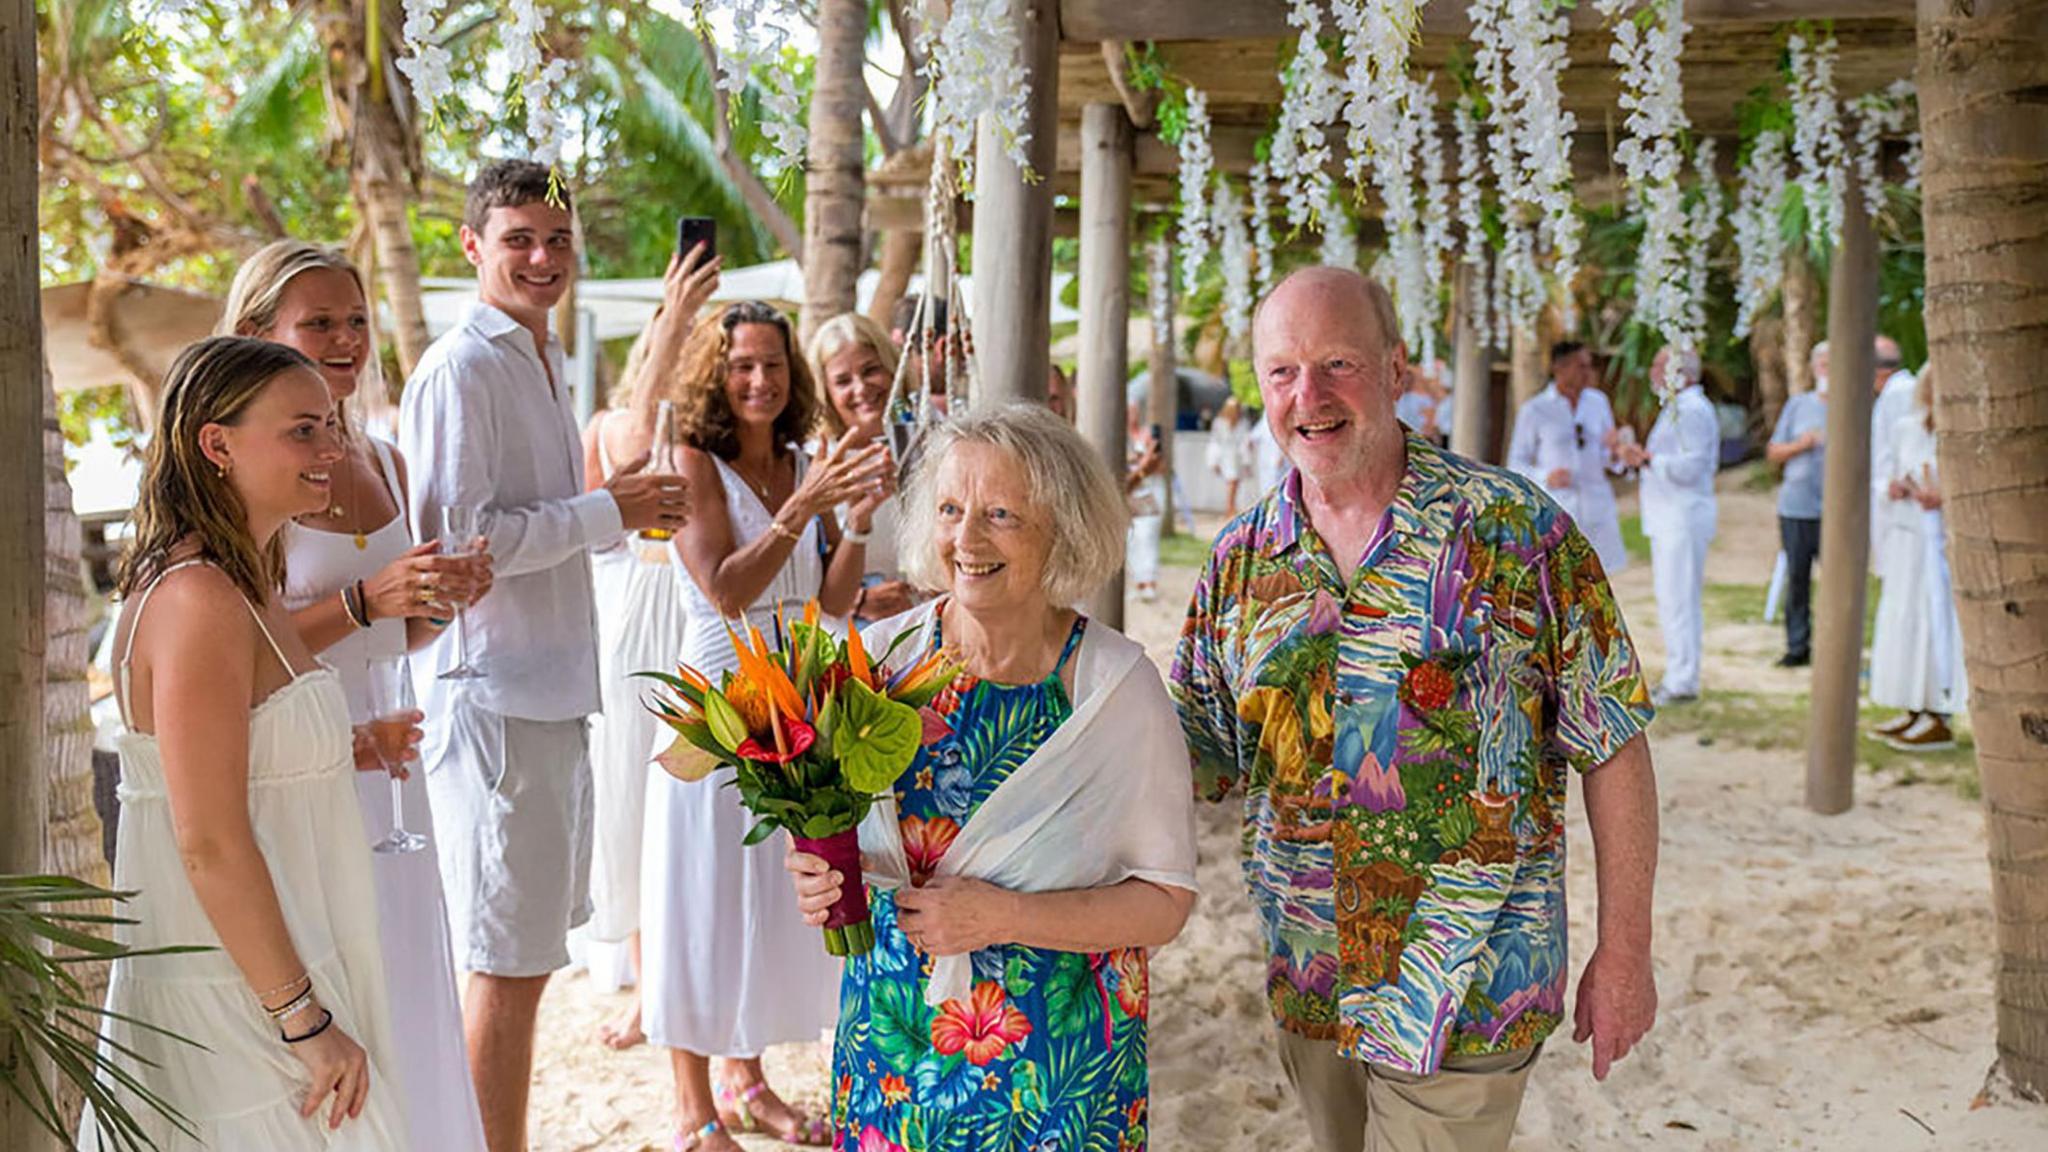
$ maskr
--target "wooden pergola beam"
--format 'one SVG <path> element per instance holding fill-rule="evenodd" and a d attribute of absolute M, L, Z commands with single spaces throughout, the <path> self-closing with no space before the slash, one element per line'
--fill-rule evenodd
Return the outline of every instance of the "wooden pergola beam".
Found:
<path fill-rule="evenodd" d="M 1288 0 L 1231 0 L 1227 3 L 1191 3 L 1186 0 L 1060 0 L 1060 20 L 1063 36 L 1071 41 L 1219 40 L 1291 37 L 1294 33 L 1287 23 Z M 1687 0 L 1685 19 L 1696 28 L 1741 21 L 1820 21 L 1881 17 L 1913 20 L 1915 11 L 1914 0 Z M 1472 28 L 1465 3 L 1438 2 L 1426 5 L 1421 14 L 1423 34 L 1465 35 Z M 1569 14 L 1574 30 L 1600 28 L 1604 22 L 1591 5 L 1580 5 Z"/>

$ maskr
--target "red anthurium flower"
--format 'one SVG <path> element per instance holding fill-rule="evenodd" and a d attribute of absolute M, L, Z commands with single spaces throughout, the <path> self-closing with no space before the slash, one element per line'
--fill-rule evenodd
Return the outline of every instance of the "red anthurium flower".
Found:
<path fill-rule="evenodd" d="M 970 1063 L 985 1067 L 1011 1045 L 1029 1036 L 1032 1026 L 1023 1013 L 1008 1005 L 1002 985 L 992 982 L 976 984 L 968 1006 L 957 1000 L 947 1000 L 932 1020 L 931 1037 L 933 1049 L 944 1055 L 965 1053 Z"/>
<path fill-rule="evenodd" d="M 801 755 L 812 746 L 816 738 L 815 730 L 808 724 L 792 718 L 781 718 L 783 742 L 787 749 L 779 752 L 774 746 L 764 746 L 759 738 L 752 737 L 740 744 L 736 750 L 738 755 L 754 760 L 773 763 L 785 763 Z"/>

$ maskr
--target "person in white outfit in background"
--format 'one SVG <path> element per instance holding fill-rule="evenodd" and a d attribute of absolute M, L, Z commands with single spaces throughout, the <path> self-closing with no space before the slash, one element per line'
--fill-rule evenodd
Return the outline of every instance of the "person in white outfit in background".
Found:
<path fill-rule="evenodd" d="M 1876 395 L 1871 414 L 1871 463 L 1870 572 L 1882 580 L 1887 576 L 1890 560 L 1907 542 L 1919 540 L 1920 510 L 1912 500 L 1900 501 L 1891 498 L 1888 484 L 1895 470 L 1893 429 L 1916 412 L 1916 376 L 1903 368 L 1901 351 L 1896 341 L 1880 335 L 1876 340 L 1873 385 Z"/>
<path fill-rule="evenodd" d="M 466 257 L 478 270 L 479 300 L 423 356 L 405 392 L 400 425 L 403 453 L 413 469 L 412 516 L 422 538 L 439 537 L 446 507 L 469 508 L 496 564 L 494 591 L 412 662 L 427 723 L 420 756 L 426 774 L 457 967 L 469 973 L 464 1005 L 469 1057 L 490 1152 L 523 1150 L 539 1002 L 553 971 L 568 964 L 567 932 L 588 920 L 592 802 L 586 718 L 599 708 L 598 654 L 589 551 L 634 530 L 683 526 L 687 492 L 681 479 L 624 469 L 600 491 L 583 493 L 582 457 L 561 342 L 549 333 L 550 312 L 568 288 L 577 266 L 569 196 L 543 164 L 507 160 L 485 165 L 469 188 L 460 235 Z M 463 659 L 479 676 L 447 678 Z"/>
<path fill-rule="evenodd" d="M 1644 446 L 1622 444 L 1617 451 L 1624 465 L 1641 471 L 1642 527 L 1651 544 L 1655 595 L 1667 659 L 1662 684 L 1652 695 L 1657 706 L 1698 698 L 1703 628 L 1701 603 L 1706 555 L 1716 529 L 1717 508 L 1714 487 L 1719 451 L 1719 421 L 1700 384 L 1700 362 L 1696 351 L 1666 347 L 1658 352 L 1651 368 L 1653 386 L 1667 398 Z"/>
<path fill-rule="evenodd" d="M 1626 567 L 1626 553 L 1621 534 L 1618 508 L 1607 472 L 1615 459 L 1615 420 L 1607 396 L 1596 386 L 1597 374 L 1590 349 L 1578 341 L 1562 341 L 1552 346 L 1550 358 L 1552 382 L 1545 390 L 1524 403 L 1516 415 L 1508 459 L 1509 467 L 1540 485 L 1567 513 L 1592 545 L 1605 571 L 1611 575 Z"/>
<path fill-rule="evenodd" d="M 1874 731 L 1892 747 L 1906 751 L 1940 750 L 1955 746 L 1949 719 L 1967 700 L 1956 606 L 1951 590 L 1933 425 L 1931 370 L 1924 369 L 1916 383 L 1917 404 L 1889 428 L 1886 457 L 1890 473 L 1885 479 L 1888 504 L 1908 511 L 1897 519 L 1910 526 L 1887 533 L 1886 575 L 1879 600 L 1870 661 L 1870 698 L 1874 704 L 1902 710 L 1899 716 Z"/>
<path fill-rule="evenodd" d="M 645 798 L 657 734 L 666 727 L 642 705 L 643 684 L 634 673 L 668 669 L 682 642 L 686 619 L 681 584 L 684 577 L 668 541 L 623 535 L 614 545 L 591 553 L 600 664 L 600 713 L 592 718 L 590 735 L 594 813 L 591 891 L 593 915 L 586 927 L 586 961 L 593 980 L 607 991 L 638 983 L 641 963 L 639 930 L 640 874 Z M 720 261 L 701 246 L 672 256 L 664 277 L 664 301 L 632 349 L 610 406 L 596 414 L 583 433 L 584 484 L 589 491 L 599 490 L 626 465 L 647 457 L 649 473 L 675 472 L 677 454 L 672 425 L 667 451 L 656 453 L 660 406 L 680 399 L 679 355 L 698 313 L 717 288 Z M 599 1026 L 597 1039 L 617 1051 L 644 1042 L 637 990 L 628 1006 Z"/>

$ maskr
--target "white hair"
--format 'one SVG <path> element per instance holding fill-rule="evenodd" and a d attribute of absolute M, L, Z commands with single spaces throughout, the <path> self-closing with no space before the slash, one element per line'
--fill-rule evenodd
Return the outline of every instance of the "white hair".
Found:
<path fill-rule="evenodd" d="M 1686 386 L 1699 384 L 1701 380 L 1701 359 L 1698 350 L 1667 345 L 1665 349 L 1666 357 L 1665 375 L 1667 381 L 1655 382 L 1666 385 L 1673 393 Z"/>
<path fill-rule="evenodd" d="M 1014 403 L 950 418 L 927 430 L 903 494 L 898 550 L 908 579 L 927 589 L 945 589 L 952 583 L 938 556 L 935 529 L 937 475 L 955 448 L 968 442 L 1000 448 L 1023 468 L 1029 500 L 1050 526 L 1052 539 L 1043 577 L 1043 591 L 1051 605 L 1066 606 L 1081 602 L 1112 577 L 1124 561 L 1128 518 L 1122 487 L 1098 452 L 1070 425 L 1041 404 Z"/>
<path fill-rule="evenodd" d="M 1813 345 L 1809 355 L 1809 367 L 1817 376 L 1824 375 L 1821 370 L 1821 363 L 1829 357 L 1829 341 L 1821 340 Z"/>

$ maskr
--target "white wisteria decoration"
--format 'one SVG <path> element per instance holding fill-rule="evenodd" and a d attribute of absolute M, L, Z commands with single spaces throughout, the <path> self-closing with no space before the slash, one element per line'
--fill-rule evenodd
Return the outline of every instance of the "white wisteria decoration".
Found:
<path fill-rule="evenodd" d="M 531 147 L 531 157 L 535 162 L 553 168 L 559 161 L 564 143 L 564 123 L 555 101 L 555 94 L 567 76 L 568 61 L 555 57 L 525 81 L 523 92 L 526 114 L 526 128 Z"/>
<path fill-rule="evenodd" d="M 1016 24 L 1010 14 L 1010 0 L 953 0 L 950 16 L 941 30 L 927 28 L 921 37 L 934 112 L 933 136 L 947 138 L 960 161 L 964 179 L 971 180 L 977 122 L 986 113 L 1004 153 L 1029 178 L 1032 172 L 1028 153 L 1031 137 L 1027 124 L 1031 88 L 1023 66 Z"/>
<path fill-rule="evenodd" d="M 1540 232 L 1556 282 L 1562 286 L 1566 324 L 1573 324 L 1571 286 L 1576 277 L 1582 226 L 1573 197 L 1570 145 L 1577 119 L 1561 105 L 1560 76 L 1570 61 L 1566 47 L 1569 17 L 1550 0 L 1474 0 L 1468 11 L 1474 25 L 1474 74 L 1487 98 L 1493 165 L 1500 205 L 1509 226 L 1509 243 L 1503 254 L 1506 292 L 1494 296 L 1510 325 L 1532 326 L 1547 294 L 1535 256 L 1536 235 L 1519 236 L 1525 229 Z"/>
<path fill-rule="evenodd" d="M 1322 228 L 1322 238 L 1319 261 L 1323 265 L 1356 270 L 1358 266 L 1358 247 L 1349 210 L 1331 195 L 1331 181 L 1325 176 L 1310 190 Z"/>
<path fill-rule="evenodd" d="M 1436 113 L 1437 104 L 1433 89 L 1433 75 L 1421 80 L 1417 92 L 1411 93 L 1411 104 L 1420 126 L 1421 142 L 1420 160 L 1423 201 L 1420 234 L 1424 264 L 1426 321 L 1424 348 L 1426 352 L 1424 363 L 1435 362 L 1438 331 L 1441 325 L 1447 255 L 1452 249 L 1449 191 L 1446 181 L 1443 141 Z"/>
<path fill-rule="evenodd" d="M 1221 310 L 1229 349 L 1241 349 L 1249 334 L 1254 300 L 1251 267 L 1253 245 L 1246 224 L 1243 205 L 1226 177 L 1219 177 L 1214 188 L 1211 218 L 1222 266 L 1223 284 Z"/>
<path fill-rule="evenodd" d="M 431 117 L 453 90 L 450 52 L 438 41 L 437 32 L 447 0 L 404 0 L 405 17 L 401 35 L 408 54 L 397 62 L 398 69 L 411 82 L 414 101 Z"/>
<path fill-rule="evenodd" d="M 1473 331 L 1484 337 L 1489 327 L 1488 242 L 1483 215 L 1483 163 L 1479 125 L 1473 114 L 1471 97 L 1465 95 L 1454 105 L 1453 118 L 1458 150 L 1458 217 L 1460 225 L 1461 259 L 1469 271 L 1464 287 L 1461 302 Z"/>
<path fill-rule="evenodd" d="M 1341 111 L 1342 96 L 1335 76 L 1329 71 L 1327 55 L 1321 44 L 1322 19 L 1318 0 L 1290 0 L 1288 23 L 1299 30 L 1295 54 L 1286 73 L 1280 115 L 1268 161 L 1271 176 L 1284 190 L 1289 224 L 1298 229 L 1316 217 L 1315 183 L 1322 179 L 1331 158 L 1325 129 Z"/>
<path fill-rule="evenodd" d="M 1912 81 L 1901 79 L 1881 91 L 1864 94 L 1851 103 L 1856 128 L 1853 161 L 1866 211 L 1874 217 L 1883 207 L 1883 181 L 1880 166 L 1883 137 L 1901 135 L 1910 123 L 1917 122 L 1913 106 L 1917 95 Z M 1909 150 L 1906 158 L 1908 179 L 1904 187 L 1917 188 L 1917 131 L 1909 136 Z"/>
<path fill-rule="evenodd" d="M 1807 215 L 1809 242 L 1816 248 L 1830 247 L 1839 239 L 1847 177 L 1845 148 L 1833 73 L 1837 52 L 1832 35 L 1810 47 L 1803 36 L 1795 33 L 1787 41 L 1791 78 L 1791 98 L 1794 122 L 1793 153 L 1798 163 L 1797 183 Z"/>
<path fill-rule="evenodd" d="M 1737 339 L 1746 337 L 1776 291 L 1782 275 L 1785 241 L 1780 226 L 1780 212 L 1789 180 L 1786 141 L 1781 131 L 1765 130 L 1754 138 L 1739 172 L 1737 203 L 1731 218 L 1738 260 L 1735 282 L 1736 316 L 1733 331 Z"/>
<path fill-rule="evenodd" d="M 705 13 L 722 8 L 728 15 L 732 30 L 729 39 L 716 45 L 718 66 L 714 84 L 738 106 L 758 67 L 767 70 L 776 80 L 762 91 L 763 131 L 772 147 L 755 160 L 765 175 L 772 179 L 786 171 L 802 169 L 807 143 L 807 128 L 788 68 L 782 67 L 781 54 L 791 41 L 791 31 L 805 17 L 792 0 L 702 0 Z"/>
<path fill-rule="evenodd" d="M 1263 298 L 1272 285 L 1275 268 L 1274 261 L 1274 242 L 1271 221 L 1270 183 L 1265 162 L 1254 165 L 1249 174 L 1252 250 L 1254 258 L 1252 268 L 1253 289 L 1256 298 Z"/>
<path fill-rule="evenodd" d="M 1204 92 L 1191 86 L 1186 91 L 1187 118 L 1178 140 L 1181 207 L 1178 230 L 1183 286 L 1190 294 L 1195 290 L 1201 270 L 1209 254 L 1211 239 L 1208 187 L 1213 168 L 1210 134 L 1211 129 Z"/>
<path fill-rule="evenodd" d="M 1355 184 L 1365 182 L 1369 160 L 1399 131 L 1408 91 L 1408 57 L 1419 19 L 1417 0 L 1330 0 L 1332 18 L 1342 36 L 1342 50 L 1346 61 L 1342 91 L 1342 113 L 1347 126 L 1346 172 Z M 1379 172 L 1391 165 L 1373 164 L 1376 183 Z M 1407 167 L 1404 157 L 1399 169 L 1405 174 Z"/>
<path fill-rule="evenodd" d="M 1172 260 L 1171 246 L 1162 238 L 1150 245 L 1148 264 L 1148 300 L 1152 342 L 1155 347 L 1173 345 Z"/>
<path fill-rule="evenodd" d="M 1690 124 L 1684 108 L 1680 60 L 1687 27 L 1682 14 L 1682 0 L 1652 0 L 1638 11 L 1623 15 L 1622 10 L 1633 6 L 1633 0 L 1602 0 L 1600 10 L 1616 20 L 1609 58 L 1621 67 L 1620 105 L 1626 113 L 1624 136 L 1613 152 L 1643 222 L 1643 236 L 1635 256 L 1635 320 L 1658 331 L 1667 344 L 1695 349 L 1704 327 L 1695 323 L 1687 247 L 1688 223 L 1680 180 L 1685 162 L 1678 142 Z"/>
<path fill-rule="evenodd" d="M 1717 144 L 1712 138 L 1702 138 L 1695 149 L 1696 196 L 1688 214 L 1687 241 L 1688 268 L 1685 325 L 1696 349 L 1706 336 L 1706 306 L 1711 258 L 1721 227 L 1725 208 L 1725 199 L 1717 169 Z"/>

